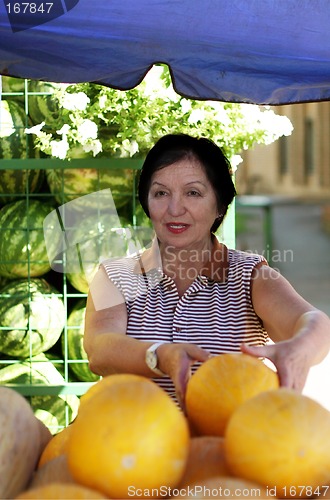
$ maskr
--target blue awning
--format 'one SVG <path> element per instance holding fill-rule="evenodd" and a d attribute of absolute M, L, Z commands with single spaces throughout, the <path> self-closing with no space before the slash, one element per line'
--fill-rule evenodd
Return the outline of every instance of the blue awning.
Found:
<path fill-rule="evenodd" d="M 72 83 L 90 81 L 125 90 L 135 87 L 154 63 L 166 63 L 170 68 L 175 89 L 180 94 L 191 98 L 276 105 L 297 102 L 329 100 L 330 94 L 330 0 L 93 0 L 71 0 L 35 1 L 0 0 L 0 74 L 29 79 Z"/>

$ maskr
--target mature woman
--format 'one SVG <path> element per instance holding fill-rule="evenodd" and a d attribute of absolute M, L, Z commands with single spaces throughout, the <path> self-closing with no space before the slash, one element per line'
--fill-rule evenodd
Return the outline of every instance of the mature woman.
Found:
<path fill-rule="evenodd" d="M 220 149 L 212 142 L 204 138 L 197 139 L 186 135 L 168 135 L 159 140 L 146 157 L 140 176 L 139 197 L 142 207 L 152 222 L 156 236 L 150 248 L 137 256 L 115 260 L 104 260 L 91 285 L 87 305 L 84 344 L 92 371 L 103 376 L 113 373 L 127 372 L 152 377 L 184 406 L 185 389 L 193 366 L 205 361 L 210 355 L 242 351 L 251 355 L 270 359 L 276 366 L 282 386 L 302 390 L 310 367 L 324 359 L 330 347 L 330 321 L 327 315 L 306 302 L 279 273 L 269 267 L 262 256 L 229 249 L 213 235 L 220 225 L 235 194 L 228 161 Z"/>

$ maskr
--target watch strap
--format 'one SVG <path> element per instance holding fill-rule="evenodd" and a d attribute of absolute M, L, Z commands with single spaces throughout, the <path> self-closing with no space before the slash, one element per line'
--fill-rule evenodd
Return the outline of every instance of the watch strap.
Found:
<path fill-rule="evenodd" d="M 147 358 L 148 353 L 155 353 L 155 356 L 157 356 L 156 354 L 156 350 L 162 345 L 168 342 L 165 341 L 160 341 L 153 344 L 147 349 L 146 354 L 146 360 Z M 156 367 L 152 367 L 147 363 L 149 369 L 159 376 L 165 376 L 166 374 Z"/>

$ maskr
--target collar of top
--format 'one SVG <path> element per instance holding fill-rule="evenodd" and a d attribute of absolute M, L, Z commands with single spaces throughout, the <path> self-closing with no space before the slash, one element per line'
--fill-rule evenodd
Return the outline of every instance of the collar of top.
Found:
<path fill-rule="evenodd" d="M 228 250 L 226 246 L 218 241 L 216 237 L 212 235 L 212 247 L 211 251 L 206 251 L 203 255 L 203 265 L 199 275 L 213 281 L 222 282 L 226 281 L 228 270 Z M 134 267 L 133 272 L 137 274 L 143 274 L 145 275 L 153 271 L 162 271 L 162 263 L 158 241 L 156 237 L 155 237 L 152 242 L 151 246 L 141 253 L 138 257 L 138 259 Z"/>

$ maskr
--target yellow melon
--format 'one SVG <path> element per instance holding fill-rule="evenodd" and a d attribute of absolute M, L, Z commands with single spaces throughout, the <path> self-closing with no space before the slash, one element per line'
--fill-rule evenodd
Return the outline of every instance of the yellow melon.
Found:
<path fill-rule="evenodd" d="M 200 482 L 210 477 L 220 475 L 229 475 L 229 470 L 225 463 L 224 444 L 224 438 L 217 436 L 199 436 L 197 437 L 192 437 L 190 440 L 189 452 L 184 474 L 180 482 L 179 488 L 191 484 Z"/>
<path fill-rule="evenodd" d="M 238 478 L 227 476 L 213 476 L 204 480 L 197 482 L 179 490 L 178 495 L 176 490 L 171 498 L 172 499 L 188 500 L 193 498 L 199 500 L 214 499 L 229 499 L 240 498 L 257 500 L 258 499 L 266 500 L 269 496 L 269 490 L 258 483 Z M 270 498 L 277 498 L 273 496 Z"/>
<path fill-rule="evenodd" d="M 279 388 L 278 374 L 261 360 L 246 354 L 230 353 L 212 357 L 201 365 L 188 382 L 186 397 L 186 408 L 188 419 L 195 433 L 201 435 L 214 435 L 223 436 L 228 420 L 236 408 L 248 399 L 263 391 Z"/>
<path fill-rule="evenodd" d="M 118 379 L 117 375 L 109 375 L 102 378 L 88 388 L 88 390 L 82 395 L 80 399 L 80 403 L 79 412 L 81 412 L 85 405 L 85 404 L 89 402 L 92 397 L 105 389 L 110 385 L 118 383 Z M 134 378 L 139 381 L 140 377 L 137 375 L 123 373 L 125 374 L 121 374 L 121 381 L 127 380 L 128 381 L 132 381 Z"/>
<path fill-rule="evenodd" d="M 75 483 L 74 479 L 69 471 L 67 463 L 67 458 L 65 454 L 63 454 L 53 458 L 53 459 L 48 461 L 42 466 L 37 469 L 34 473 L 32 480 L 29 485 L 29 488 L 34 488 L 47 485 L 54 482 L 69 483 Z"/>
<path fill-rule="evenodd" d="M 58 482 L 55 482 L 48 485 L 42 486 L 24 491 L 20 495 L 15 498 L 18 500 L 25 500 L 29 499 L 42 500 L 61 500 L 68 499 L 83 500 L 106 499 L 106 496 L 99 492 L 77 484 L 70 484 Z"/>
<path fill-rule="evenodd" d="M 69 425 L 61 430 L 50 439 L 47 444 L 43 450 L 38 463 L 38 468 L 42 467 L 45 464 L 49 461 L 62 454 L 66 452 L 65 451 L 67 443 L 71 429 L 72 424 Z"/>
<path fill-rule="evenodd" d="M 140 496 L 142 492 L 148 491 L 147 496 L 157 496 L 156 490 L 162 487 L 171 487 L 176 485 L 182 477 L 187 458 L 189 446 L 189 430 L 186 418 L 171 398 L 154 382 L 146 378 L 118 374 L 113 376 L 112 383 L 90 399 L 81 409 L 72 427 L 67 449 L 69 471 L 77 482 L 91 488 L 96 489 L 113 498 L 127 498 L 133 495 Z"/>
<path fill-rule="evenodd" d="M 233 414 L 227 426 L 225 437 L 225 453 L 227 465 L 234 475 L 258 482 L 275 490 L 278 497 L 303 497 L 304 493 L 309 496 L 307 490 L 303 491 L 303 487 L 315 488 L 321 485 L 329 484 L 330 478 L 330 412 L 315 401 L 293 390 L 282 388 L 275 391 L 268 391 L 260 394 L 242 404 Z"/>

